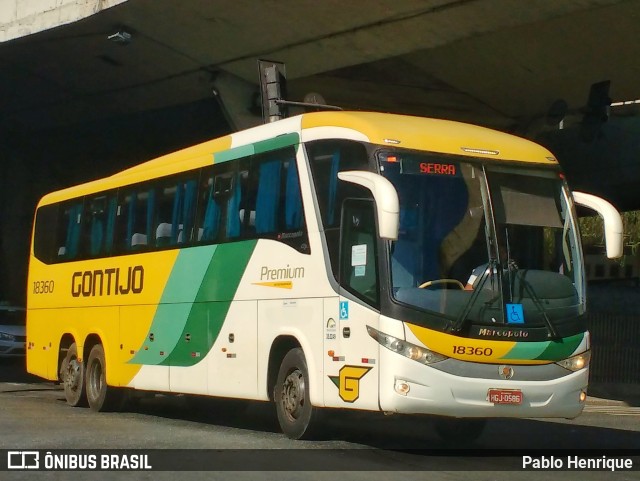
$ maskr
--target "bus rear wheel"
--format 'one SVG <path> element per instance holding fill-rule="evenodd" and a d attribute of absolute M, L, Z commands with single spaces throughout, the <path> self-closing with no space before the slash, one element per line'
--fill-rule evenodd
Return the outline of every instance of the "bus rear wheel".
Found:
<path fill-rule="evenodd" d="M 91 350 L 87 361 L 86 372 L 86 391 L 89 407 L 93 410 L 98 412 L 105 411 L 111 411 L 121 409 L 123 402 L 123 393 L 120 389 L 108 386 L 106 382 L 106 366 L 104 349 L 101 344 L 96 344 Z"/>
<path fill-rule="evenodd" d="M 291 439 L 311 438 L 314 434 L 312 428 L 316 426 L 317 409 L 311 405 L 309 391 L 309 379 L 307 365 L 302 348 L 295 348 L 288 352 L 281 363 L 274 389 L 274 397 L 279 424 L 284 434 Z"/>
<path fill-rule="evenodd" d="M 85 365 L 82 359 L 78 357 L 77 345 L 73 342 L 69 347 L 60 369 L 61 377 L 64 389 L 65 397 L 67 404 L 74 407 L 81 406 L 86 406 L 87 402 L 85 383 Z"/>

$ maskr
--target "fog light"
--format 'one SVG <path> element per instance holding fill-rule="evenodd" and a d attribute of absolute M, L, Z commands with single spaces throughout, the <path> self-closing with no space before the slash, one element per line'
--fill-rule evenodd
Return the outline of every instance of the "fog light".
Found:
<path fill-rule="evenodd" d="M 403 381 L 396 381 L 395 387 L 395 391 L 399 394 L 406 396 L 409 392 L 410 390 L 410 386 L 407 382 Z"/>
<path fill-rule="evenodd" d="M 586 391 L 581 391 L 579 397 L 579 401 L 581 402 L 585 402 L 587 395 Z"/>

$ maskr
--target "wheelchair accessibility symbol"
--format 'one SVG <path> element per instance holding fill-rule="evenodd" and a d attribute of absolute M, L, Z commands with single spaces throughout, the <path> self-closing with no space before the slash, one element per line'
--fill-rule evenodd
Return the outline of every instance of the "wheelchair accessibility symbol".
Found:
<path fill-rule="evenodd" d="M 340 304 L 340 309 L 339 316 L 340 320 L 345 320 L 349 318 L 349 310 L 348 301 L 341 301 Z"/>
<path fill-rule="evenodd" d="M 524 317 L 523 308 L 522 304 L 506 304 L 506 308 L 507 322 L 509 324 L 524 324 Z"/>

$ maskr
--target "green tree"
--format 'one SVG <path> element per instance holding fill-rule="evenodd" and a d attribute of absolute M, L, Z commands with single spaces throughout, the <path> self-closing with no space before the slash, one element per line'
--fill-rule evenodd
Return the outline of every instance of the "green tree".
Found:
<path fill-rule="evenodd" d="M 579 220 L 581 235 L 585 253 L 594 253 L 603 252 L 604 244 L 604 232 L 602 219 L 598 216 L 590 216 L 588 217 L 581 217 Z M 624 242 L 625 252 L 636 255 L 640 244 L 640 210 L 621 212 L 623 222 Z"/>

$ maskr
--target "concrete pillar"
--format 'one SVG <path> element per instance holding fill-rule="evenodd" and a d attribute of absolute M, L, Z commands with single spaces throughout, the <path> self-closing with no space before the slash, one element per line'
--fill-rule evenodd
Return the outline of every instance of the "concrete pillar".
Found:
<path fill-rule="evenodd" d="M 29 245 L 34 206 L 38 195 L 35 191 L 37 173 L 28 155 L 20 155 L 16 140 L 16 134 L 12 133 L 11 138 L 3 138 L 3 151 L 0 157 L 0 301 L 8 301 L 14 304 L 23 305 L 26 301 L 26 278 L 29 254 Z"/>

